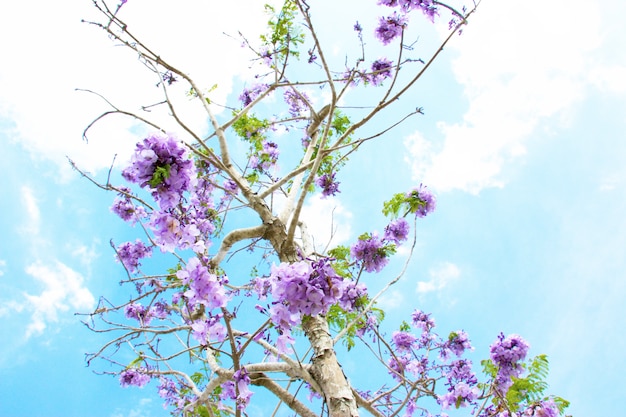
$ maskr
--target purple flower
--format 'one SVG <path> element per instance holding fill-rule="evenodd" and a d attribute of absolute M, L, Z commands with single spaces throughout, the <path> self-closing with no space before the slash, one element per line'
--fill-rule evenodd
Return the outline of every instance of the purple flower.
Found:
<path fill-rule="evenodd" d="M 399 331 L 395 331 L 392 336 L 393 342 L 398 350 L 399 351 L 408 351 L 412 349 L 414 342 L 418 339 L 410 333 Z"/>
<path fill-rule="evenodd" d="M 201 263 L 197 257 L 192 257 L 187 263 L 184 269 L 177 271 L 176 275 L 184 284 L 189 286 L 188 290 L 184 292 L 184 296 L 188 301 L 191 306 L 203 305 L 209 310 L 224 307 L 228 300 L 222 283 L 218 280 L 217 276 L 209 272 L 207 267 Z"/>
<path fill-rule="evenodd" d="M 260 95 L 268 89 L 268 84 L 257 84 L 248 89 L 244 89 L 240 96 L 239 95 L 239 100 L 241 100 L 244 107 L 248 105 L 253 101 Z"/>
<path fill-rule="evenodd" d="M 116 251 L 117 259 L 127 268 L 129 272 L 133 273 L 137 272 L 140 264 L 139 260 L 143 258 L 151 256 L 151 247 L 146 247 L 138 238 L 135 243 L 129 242 L 124 243 L 119 246 Z"/>
<path fill-rule="evenodd" d="M 123 387 L 127 387 L 133 385 L 138 387 L 142 387 L 146 385 L 150 380 L 150 376 L 146 374 L 147 370 L 146 368 L 128 368 L 120 373 L 120 385 Z"/>
<path fill-rule="evenodd" d="M 258 169 L 266 171 L 276 164 L 279 154 L 278 145 L 275 143 L 267 140 L 263 142 L 261 152 L 255 155 L 252 155 L 249 160 L 249 164 L 252 169 Z"/>
<path fill-rule="evenodd" d="M 363 239 L 359 239 L 356 244 L 351 247 L 351 256 L 363 265 L 364 269 L 368 272 L 379 272 L 387 265 L 388 261 L 387 254 L 383 247 L 383 243 L 379 237 L 374 234 L 373 235 Z"/>
<path fill-rule="evenodd" d="M 444 373 L 444 374 L 448 380 L 448 385 L 453 386 L 460 382 L 465 382 L 472 386 L 477 384 L 477 379 L 472 369 L 472 361 L 463 359 L 459 359 L 452 362 L 449 367 L 448 371 Z"/>
<path fill-rule="evenodd" d="M 404 15 L 398 15 L 396 11 L 392 16 L 384 17 L 379 17 L 379 25 L 375 31 L 375 36 L 385 45 L 389 44 L 392 40 L 401 35 L 404 27 L 405 27 L 407 20 Z"/>
<path fill-rule="evenodd" d="M 192 336 L 203 346 L 207 346 L 212 340 L 220 342 L 224 340 L 226 336 L 226 330 L 223 325 L 219 321 L 219 316 L 214 316 L 216 317 L 196 321 L 191 324 L 192 332 Z"/>
<path fill-rule="evenodd" d="M 415 212 L 417 217 L 424 217 L 435 210 L 436 206 L 436 197 L 425 187 L 421 183 L 419 187 L 415 188 L 406 195 L 412 212 Z"/>
<path fill-rule="evenodd" d="M 528 407 L 520 416 L 527 417 L 558 417 L 560 413 L 558 408 L 555 402 L 551 399 L 547 399 L 539 402 Z"/>
<path fill-rule="evenodd" d="M 441 354 L 443 358 L 447 357 L 449 351 L 453 352 L 458 358 L 463 354 L 465 350 L 473 350 L 467 334 L 463 331 L 457 331 L 450 333 L 448 340 L 442 345 L 442 350 Z"/>
<path fill-rule="evenodd" d="M 146 217 L 147 214 L 145 210 L 142 206 L 135 206 L 132 201 L 128 195 L 130 193 L 130 189 L 124 187 L 120 188 L 125 192 L 123 193 L 119 193 L 119 197 L 115 199 L 113 204 L 111 207 L 111 211 L 116 214 L 125 221 L 132 221 L 133 224 L 140 218 Z"/>
<path fill-rule="evenodd" d="M 370 79 L 371 83 L 376 86 L 380 85 L 385 79 L 392 76 L 392 71 L 393 63 L 385 58 L 381 58 L 373 62 L 371 67 L 372 73 Z"/>
<path fill-rule="evenodd" d="M 233 376 L 234 380 L 237 387 L 238 395 L 236 400 L 237 404 L 237 408 L 244 410 L 249 403 L 250 399 L 253 394 L 248 387 L 250 383 L 250 379 L 247 370 L 243 367 L 236 371 Z"/>
<path fill-rule="evenodd" d="M 511 377 L 518 377 L 523 372 L 523 368 L 520 363 L 524 360 L 529 349 L 529 345 L 521 336 L 513 334 L 506 337 L 501 333 L 496 341 L 490 347 L 490 356 L 492 361 L 498 368 L 498 372 L 496 376 L 496 386 L 504 395 L 513 383 Z"/>
<path fill-rule="evenodd" d="M 412 314 L 412 320 L 413 326 L 417 328 L 421 328 L 424 332 L 428 333 L 431 329 L 435 327 L 435 321 L 430 316 L 430 314 L 425 313 L 419 310 L 415 310 Z"/>
<path fill-rule="evenodd" d="M 159 396 L 165 400 L 164 406 L 175 405 L 180 398 L 180 393 L 179 393 L 175 383 L 171 380 L 162 376 L 159 378 L 160 384 L 157 388 Z"/>
<path fill-rule="evenodd" d="M 284 98 L 285 102 L 289 105 L 289 112 L 292 116 L 297 117 L 302 113 L 309 109 L 310 100 L 306 93 L 300 91 L 296 92 L 295 90 L 291 89 L 287 89 L 284 94 Z"/>
<path fill-rule="evenodd" d="M 407 239 L 409 231 L 409 224 L 404 218 L 400 218 L 396 220 L 391 222 L 385 229 L 384 240 L 394 243 L 398 245 L 405 241 Z"/>
<path fill-rule="evenodd" d="M 146 309 L 142 304 L 133 302 L 125 306 L 125 316 L 130 319 L 134 319 L 138 321 L 142 327 L 148 326 L 152 318 L 151 310 Z"/>
<path fill-rule="evenodd" d="M 340 192 L 339 189 L 339 182 L 335 181 L 335 172 L 330 174 L 325 174 L 319 177 L 315 180 L 315 184 L 322 189 L 322 198 L 329 196 L 333 196 Z"/>
<path fill-rule="evenodd" d="M 380 5 L 384 5 L 390 7 L 394 7 L 398 5 L 398 0 L 379 0 L 378 3 Z"/>
<path fill-rule="evenodd" d="M 448 393 L 438 398 L 438 399 L 441 404 L 443 409 L 448 409 L 452 405 L 457 408 L 461 406 L 464 407 L 472 403 L 478 398 L 479 392 L 478 388 L 469 386 L 466 382 L 461 382 L 452 387 Z"/>
<path fill-rule="evenodd" d="M 194 166 L 185 149 L 171 136 L 152 135 L 137 144 L 135 152 L 131 160 L 131 165 L 122 171 L 122 176 L 130 182 L 137 183 L 142 187 L 152 189 L 152 193 L 163 211 L 175 206 L 180 202 L 183 193 L 192 187 L 192 179 L 195 175 Z"/>

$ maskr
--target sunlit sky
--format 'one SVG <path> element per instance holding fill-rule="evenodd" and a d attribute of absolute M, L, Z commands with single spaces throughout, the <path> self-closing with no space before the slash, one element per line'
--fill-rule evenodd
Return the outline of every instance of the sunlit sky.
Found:
<path fill-rule="evenodd" d="M 521 334 L 531 343 L 531 355 L 547 353 L 551 362 L 550 391 L 573 402 L 568 414 L 588 417 L 621 414 L 624 399 L 626 285 L 626 52 L 625 3 L 618 0 L 554 0 L 536 4 L 520 1 L 484 0 L 463 34 L 455 39 L 402 105 L 424 108 L 425 114 L 409 121 L 380 140 L 365 146 L 341 174 L 341 193 L 329 200 L 313 195 L 305 213 L 320 242 L 327 238 L 331 212 L 338 227 L 334 242 L 348 244 L 363 232 L 385 227 L 380 211 L 385 198 L 423 182 L 438 193 L 437 213 L 419 223 L 417 251 L 405 278 L 382 299 L 390 325 L 404 321 L 415 307 L 432 313 L 443 331 L 466 329 L 475 345 L 475 357 L 488 357 L 488 348 L 499 332 Z M 0 16 L 0 159 L 3 175 L 0 182 L 3 242 L 0 246 L 0 416 L 44 416 L 142 417 L 167 415 L 154 389 L 122 389 L 114 378 L 93 373 L 108 369 L 85 367 L 84 353 L 96 350 L 105 339 L 86 330 L 74 313 L 91 310 L 99 296 L 121 291 L 117 284 L 125 272 L 114 260 L 108 239 L 131 240 L 138 235 L 108 211 L 113 198 L 70 169 L 66 156 L 103 181 L 117 153 L 114 177 L 140 136 L 132 121 L 113 117 L 90 130 L 89 143 L 82 140 L 83 129 L 108 106 L 101 98 L 78 89 L 97 91 L 119 107 L 156 102 L 158 90 L 145 79 L 146 72 L 136 57 L 81 20 L 95 18 L 90 0 L 80 0 L 66 6 L 43 0 L 11 3 Z M 214 101 L 234 100 L 252 75 L 238 42 L 221 33 L 235 34 L 241 27 L 251 36 L 263 29 L 259 3 L 214 6 L 200 1 L 128 0 L 122 15 L 137 33 L 207 88 L 218 83 Z M 375 26 L 377 7 L 355 1 L 311 3 L 329 52 L 340 59 L 350 47 L 347 39 L 333 34 L 343 24 L 349 31 L 357 18 L 365 28 Z M 414 48 L 423 47 L 425 57 L 448 26 L 435 29 L 422 20 L 423 32 Z M 200 111 L 183 99 L 190 125 L 199 129 L 206 123 Z M 343 363 L 347 374 L 358 374 L 358 357 L 350 356 Z M 390 265 L 389 277 L 399 270 L 401 262 Z"/>

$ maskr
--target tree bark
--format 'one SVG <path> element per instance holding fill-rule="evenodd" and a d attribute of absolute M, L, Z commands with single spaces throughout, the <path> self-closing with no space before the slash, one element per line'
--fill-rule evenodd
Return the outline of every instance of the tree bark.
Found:
<path fill-rule="evenodd" d="M 334 349 L 333 341 L 331 337 L 328 324 L 325 317 L 319 316 L 304 318 L 302 325 L 304 331 L 313 349 L 312 363 L 310 373 L 321 389 L 329 410 L 330 417 L 358 417 L 357 404 L 350 385 L 337 359 Z M 263 237 L 270 242 L 278 254 L 281 262 L 299 262 L 297 246 L 293 243 L 288 241 L 285 225 L 275 216 L 270 222 L 266 222 L 267 228 Z"/>
<path fill-rule="evenodd" d="M 358 417 L 357 404 L 349 384 L 337 359 L 330 334 L 328 324 L 324 317 L 318 315 L 314 317 L 308 318 L 303 321 L 303 329 L 313 348 L 312 366 L 310 372 L 313 377 L 322 389 L 324 398 L 329 408 L 329 413 L 331 417 Z"/>

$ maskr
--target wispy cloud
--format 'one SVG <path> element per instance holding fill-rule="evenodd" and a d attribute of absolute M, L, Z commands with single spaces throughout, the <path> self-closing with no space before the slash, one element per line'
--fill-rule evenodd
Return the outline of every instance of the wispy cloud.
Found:
<path fill-rule="evenodd" d="M 131 52 L 111 41 L 102 30 L 80 21 L 101 18 L 89 1 L 60 12 L 56 4 L 46 1 L 37 1 L 35 5 L 16 1 L 11 10 L 11 17 L 0 28 L 0 37 L 13 41 L 0 43 L 0 54 L 8 61 L 20 64 L 0 66 L 0 113 L 12 121 L 10 136 L 37 157 L 53 160 L 61 167 L 61 179 L 70 178 L 72 173 L 64 156 L 69 156 L 87 171 L 108 168 L 117 154 L 119 163 L 125 160 L 142 134 L 132 119 L 119 115 L 107 118 L 106 122 L 96 124 L 90 133 L 88 145 L 81 140 L 83 130 L 91 121 L 112 108 L 96 95 L 74 91 L 78 88 L 88 89 L 103 95 L 119 108 L 140 114 L 171 132 L 183 132 L 168 115 L 169 111 L 165 106 L 153 106 L 146 112 L 140 106 L 157 104 L 163 100 L 156 75 L 146 70 Z M 223 103 L 232 90 L 235 77 L 249 74 L 249 50 L 240 46 L 230 20 L 222 17 L 238 15 L 238 24 L 248 34 L 260 33 L 268 17 L 262 13 L 263 2 L 250 6 L 249 13 L 239 13 L 240 5 L 235 2 L 221 2 L 217 4 L 179 3 L 175 9 L 166 0 L 152 0 L 151 18 L 146 20 L 142 9 L 129 2 L 117 15 L 128 22 L 134 33 L 175 66 L 194 77 L 198 85 L 207 90 L 217 86 L 210 94 L 214 102 Z M 173 97 L 179 97 L 179 112 L 185 123 L 200 132 L 207 129 L 207 118 L 201 104 L 187 96 L 189 87 L 180 82 L 173 85 Z M 189 39 L 201 46 L 202 52 L 192 53 L 173 39 Z M 203 25 L 189 25 L 191 15 L 203 15 Z M 45 69 L 45 76 L 41 75 L 42 62 L 63 62 L 63 65 L 48 65 Z M 28 33 L 45 33 L 46 36 L 28 37 Z M 226 57 L 230 65 L 220 65 Z M 239 68 L 241 73 L 233 73 L 232 68 Z M 233 38 L 226 37 L 223 32 L 231 33 Z"/>
<path fill-rule="evenodd" d="M 316 250 L 321 251 L 327 246 L 331 248 L 337 245 L 346 242 L 350 237 L 351 233 L 350 220 L 353 214 L 345 208 L 337 198 L 323 198 L 319 193 L 310 197 L 307 204 L 303 208 L 301 217 L 306 224 L 309 232 L 312 236 Z"/>
<path fill-rule="evenodd" d="M 489 187 L 502 187 L 506 182 L 505 164 L 519 162 L 526 153 L 527 142 L 548 118 L 553 126 L 566 127 L 572 107 L 588 94 L 590 86 L 625 91 L 623 78 L 624 66 L 611 61 L 612 57 L 593 56 L 602 44 L 599 3 L 583 1 L 560 0 L 543 3 L 541 13 L 519 1 L 485 3 L 474 17 L 463 35 L 453 43 L 451 49 L 459 50 L 453 66 L 456 79 L 462 85 L 469 105 L 462 121 L 454 123 L 439 123 L 438 128 L 443 138 L 443 142 L 432 145 L 418 132 L 406 139 L 405 144 L 409 152 L 407 160 L 411 165 L 414 177 L 442 191 L 457 189 L 473 193 Z M 559 23 L 554 22 L 554 16 L 560 16 Z"/>
<path fill-rule="evenodd" d="M 429 270 L 429 275 L 430 279 L 427 281 L 418 281 L 416 288 L 416 292 L 421 295 L 423 294 L 440 291 L 449 286 L 450 284 L 459 279 L 461 272 L 459 268 L 454 264 L 449 262 L 445 262 Z"/>
<path fill-rule="evenodd" d="M 57 261 L 48 265 L 38 262 L 30 265 L 25 269 L 26 273 L 34 278 L 43 288 L 40 294 L 24 294 L 29 306 L 29 310 L 32 311 L 31 320 L 27 327 L 26 338 L 43 333 L 49 322 L 59 322 L 59 312 L 67 312 L 71 308 L 75 310 L 87 310 L 93 308 L 95 300 L 92 294 L 84 285 L 84 277 L 63 263 Z"/>
<path fill-rule="evenodd" d="M 0 277 L 4 275 L 4 270 L 6 266 L 7 265 L 6 260 L 0 259 Z"/>
<path fill-rule="evenodd" d="M 34 234 L 38 234 L 40 228 L 41 214 L 38 203 L 33 190 L 30 186 L 23 185 L 20 190 L 22 202 L 27 217 L 24 229 L 27 233 Z"/>

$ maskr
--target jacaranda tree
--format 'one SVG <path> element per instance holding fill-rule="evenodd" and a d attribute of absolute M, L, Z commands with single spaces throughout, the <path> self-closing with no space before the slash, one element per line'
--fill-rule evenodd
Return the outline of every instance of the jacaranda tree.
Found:
<path fill-rule="evenodd" d="M 556 416 L 562 413 L 568 402 L 546 393 L 547 358 L 542 355 L 527 360 L 528 343 L 518 335 L 494 335 L 494 341 L 479 369 L 465 355 L 473 349 L 467 334 L 460 330 L 438 335 L 432 316 L 414 308 L 390 336 L 379 329 L 385 313 L 376 304 L 381 294 L 404 275 L 387 278 L 387 285 L 375 295 L 367 291 L 368 280 L 385 278 L 386 266 L 401 245 L 412 254 L 416 240 L 416 222 L 435 211 L 436 198 L 424 184 L 391 195 L 380 206 L 388 221 L 383 233 L 365 230 L 351 245 L 321 248 L 315 246 L 301 214 L 306 200 L 315 192 L 329 198 L 340 192 L 342 169 L 355 152 L 367 152 L 366 142 L 377 140 L 422 109 L 403 109 L 399 101 L 416 83 L 449 42 L 460 33 L 476 9 L 444 4 L 435 0 L 378 0 L 381 17 L 369 27 L 344 18 L 353 29 L 355 49 L 344 53 L 339 62 L 330 58 L 320 36 L 322 18 L 314 14 L 317 1 L 286 0 L 280 9 L 267 6 L 268 30 L 259 37 L 240 36 L 258 72 L 253 82 L 223 104 L 212 101 L 212 86 L 199 85 L 183 70 L 159 55 L 123 20 L 126 0 L 116 4 L 92 0 L 102 19 L 87 22 L 105 31 L 114 42 L 135 52 L 162 94 L 161 105 L 177 123 L 177 132 L 166 131 L 145 112 L 112 107 L 85 129 L 113 114 L 130 116 L 153 132 L 139 138 L 130 163 L 120 172 L 126 185 L 93 182 L 117 194 L 111 209 L 140 235 L 133 241 L 111 245 L 125 272 L 129 298 L 116 301 L 105 295 L 84 323 L 92 330 L 110 335 L 107 343 L 86 359 L 108 362 L 123 387 L 153 385 L 173 415 L 223 416 L 252 414 L 250 403 L 258 400 L 279 415 L 353 417 L 363 414 L 378 416 L 443 415 L 457 408 L 476 416 Z M 420 58 L 406 35 L 409 27 L 442 21 L 449 33 L 428 59 Z M 173 88 L 184 84 L 188 98 L 204 110 L 204 129 L 195 131 L 172 99 Z M 337 345 L 367 358 L 367 372 L 373 376 L 366 384 L 343 373 Z M 387 48 L 388 56 L 372 58 L 365 38 L 371 36 Z M 159 258 L 158 265 L 168 265 L 157 273 L 145 271 L 146 257 Z M 312 88 L 320 94 L 314 99 L 307 91 Z"/>

